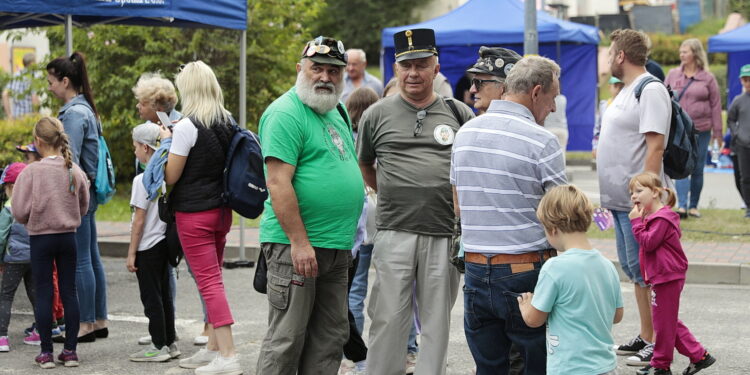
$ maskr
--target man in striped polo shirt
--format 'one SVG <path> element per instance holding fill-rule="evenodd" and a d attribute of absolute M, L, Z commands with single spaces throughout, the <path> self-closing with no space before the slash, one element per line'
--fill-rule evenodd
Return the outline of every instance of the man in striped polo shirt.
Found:
<path fill-rule="evenodd" d="M 543 229 L 534 213 L 544 193 L 555 186 L 566 183 L 564 156 L 557 138 L 541 126 L 549 113 L 555 111 L 554 99 L 559 93 L 559 65 L 545 57 L 531 56 L 522 59 L 507 73 L 505 99 L 492 101 L 486 113 L 466 123 L 456 135 L 453 148 L 450 179 L 454 187 L 455 208 L 461 219 L 466 266 L 464 297 L 465 307 L 464 327 L 469 347 L 477 366 L 477 374 L 509 374 L 509 353 L 512 342 L 518 347 L 524 359 L 526 374 L 544 374 L 546 365 L 545 327 L 529 328 L 522 320 L 516 299 L 517 293 L 533 292 L 543 261 L 556 254 L 547 241 Z"/>
<path fill-rule="evenodd" d="M 36 93 L 30 91 L 31 79 L 30 66 L 35 63 L 35 53 L 28 53 L 23 56 L 23 61 L 24 69 L 16 73 L 11 81 L 6 86 L 2 93 L 2 99 L 4 108 L 6 115 L 9 119 L 19 118 L 25 115 L 33 112 L 33 106 L 39 105 L 39 100 Z"/>

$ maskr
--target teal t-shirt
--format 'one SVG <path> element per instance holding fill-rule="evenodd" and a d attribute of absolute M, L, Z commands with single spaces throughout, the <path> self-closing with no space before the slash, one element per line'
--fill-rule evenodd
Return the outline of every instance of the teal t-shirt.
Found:
<path fill-rule="evenodd" d="M 551 375 L 557 374 L 574 375 L 597 375 L 616 369 L 616 355 L 613 348 L 614 342 L 611 331 L 616 308 L 623 307 L 623 303 L 618 274 L 612 262 L 602 256 L 598 250 L 569 249 L 560 255 L 545 262 L 540 273 L 531 304 L 538 310 L 549 313 L 547 323 L 547 373 Z"/>
<path fill-rule="evenodd" d="M 259 132 L 264 158 L 273 157 L 296 167 L 292 182 L 299 204 L 300 214 L 312 246 L 345 250 L 351 250 L 364 196 L 364 183 L 358 164 L 351 130 L 336 108 L 321 116 L 302 103 L 293 87 L 270 105 L 260 119 Z M 272 208 L 273 197 L 269 195 L 265 203 L 264 213 L 260 223 L 260 242 L 290 243 Z"/>

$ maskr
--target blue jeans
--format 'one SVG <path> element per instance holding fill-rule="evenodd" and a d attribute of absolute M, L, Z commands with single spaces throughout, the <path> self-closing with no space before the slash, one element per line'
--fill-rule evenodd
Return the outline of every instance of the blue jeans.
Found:
<path fill-rule="evenodd" d="M 361 336 L 363 331 L 365 319 L 363 312 L 364 310 L 364 303 L 368 288 L 368 279 L 372 253 L 374 245 L 372 244 L 366 245 L 362 244 L 359 249 L 358 254 L 359 259 L 358 264 L 349 293 L 349 307 L 355 319 L 357 329 Z M 418 349 L 416 341 L 416 328 L 413 323 L 409 337 L 407 347 L 407 352 L 417 353 Z"/>
<path fill-rule="evenodd" d="M 616 237 L 616 243 L 618 259 L 622 269 L 626 276 L 632 281 L 637 283 L 642 286 L 646 286 L 640 270 L 639 251 L 639 246 L 633 234 L 630 220 L 628 216 L 629 212 L 623 211 L 611 210 L 614 220 L 614 226 Z"/>
<path fill-rule="evenodd" d="M 697 208 L 703 186 L 704 169 L 707 157 L 709 144 L 711 139 L 711 130 L 698 133 L 697 141 L 698 153 L 698 158 L 694 169 L 689 177 L 675 181 L 675 186 L 677 191 L 678 201 L 679 208 L 688 209 Z"/>
<path fill-rule="evenodd" d="M 106 275 L 101 260 L 98 247 L 95 214 L 95 210 L 82 217 L 81 224 L 77 230 L 75 236 L 77 248 L 76 283 L 80 308 L 80 321 L 88 323 L 107 319 L 107 308 Z"/>
<path fill-rule="evenodd" d="M 508 292 L 520 293 L 533 292 L 538 278 L 541 262 L 534 263 L 534 270 L 513 274 L 509 264 L 493 265 L 479 264 L 467 262 L 465 272 L 464 299 L 465 308 L 464 327 L 469 348 L 477 367 L 476 375 L 508 375 L 510 369 L 509 352 L 513 342 L 520 352 L 525 364 L 525 375 L 546 374 L 546 327 L 530 328 L 523 322 L 516 297 Z"/>

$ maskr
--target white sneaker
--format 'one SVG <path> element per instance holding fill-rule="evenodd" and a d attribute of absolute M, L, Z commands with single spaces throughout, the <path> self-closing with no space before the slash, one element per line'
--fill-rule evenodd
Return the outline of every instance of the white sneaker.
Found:
<path fill-rule="evenodd" d="M 183 368 L 196 369 L 200 367 L 208 364 L 212 361 L 219 356 L 217 351 L 210 351 L 205 348 L 200 349 L 200 350 L 190 357 L 179 360 L 179 366 Z"/>
<path fill-rule="evenodd" d="M 193 341 L 193 344 L 197 346 L 205 346 L 208 342 L 209 340 L 208 336 L 196 336 Z"/>
<path fill-rule="evenodd" d="M 178 348 L 175 343 L 172 343 L 168 348 L 168 349 L 170 356 L 171 359 L 175 359 L 179 357 L 181 355 L 181 351 Z"/>
<path fill-rule="evenodd" d="M 337 374 L 340 375 L 347 375 L 351 374 L 351 372 L 355 367 L 355 363 L 352 361 L 344 358 L 341 363 Z"/>
<path fill-rule="evenodd" d="M 239 356 L 235 354 L 234 356 L 227 358 L 217 355 L 215 357 L 210 363 L 195 370 L 195 375 L 241 375 L 243 372 L 239 360 Z"/>
<path fill-rule="evenodd" d="M 138 340 L 138 344 L 141 345 L 148 345 L 152 343 L 152 340 L 150 335 L 148 336 L 144 336 L 139 338 Z"/>
<path fill-rule="evenodd" d="M 413 352 L 409 352 L 406 357 L 405 374 L 409 375 L 410 374 L 414 374 L 417 360 L 417 354 Z"/>

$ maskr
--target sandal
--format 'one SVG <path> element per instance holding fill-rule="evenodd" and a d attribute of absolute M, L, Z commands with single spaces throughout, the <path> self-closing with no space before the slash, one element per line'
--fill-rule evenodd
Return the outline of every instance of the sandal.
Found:
<path fill-rule="evenodd" d="M 680 208 L 676 210 L 676 211 L 681 219 L 686 219 L 688 218 L 688 214 L 686 210 L 682 208 Z"/>
<path fill-rule="evenodd" d="M 700 218 L 701 216 L 701 215 L 697 209 L 693 208 L 688 211 L 688 215 L 695 218 Z"/>

